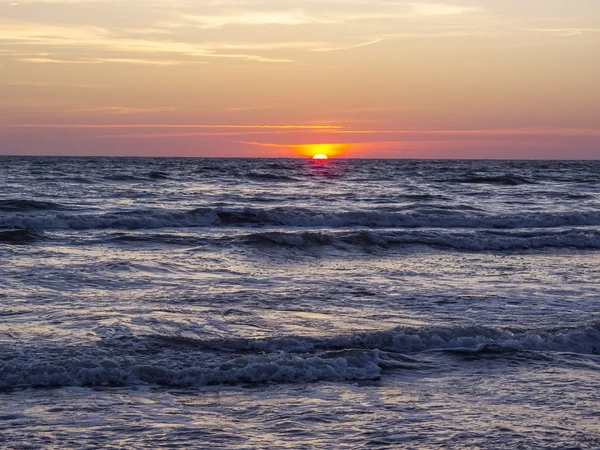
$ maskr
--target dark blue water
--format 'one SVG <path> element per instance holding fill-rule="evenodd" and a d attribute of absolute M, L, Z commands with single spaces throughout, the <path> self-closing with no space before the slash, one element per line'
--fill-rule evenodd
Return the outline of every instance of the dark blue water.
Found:
<path fill-rule="evenodd" d="M 110 447 L 325 448 L 387 447 L 392 448 L 599 448 L 600 434 L 597 396 L 600 380 L 600 162 L 570 162 L 220 159 L 42 158 L 0 157 L 0 443 L 20 448 Z"/>

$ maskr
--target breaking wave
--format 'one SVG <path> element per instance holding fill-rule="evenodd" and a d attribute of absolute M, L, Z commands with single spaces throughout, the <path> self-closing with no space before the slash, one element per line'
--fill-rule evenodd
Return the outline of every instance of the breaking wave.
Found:
<path fill-rule="evenodd" d="M 332 230 L 292 231 L 272 230 L 231 236 L 213 235 L 209 233 L 153 233 L 149 232 L 131 233 L 124 231 L 111 232 L 100 236 L 92 242 L 97 243 L 160 245 L 169 245 L 189 247 L 207 246 L 211 248 L 229 246 L 236 248 L 242 246 L 252 246 L 267 249 L 289 248 L 307 251 L 324 247 L 333 247 L 339 250 L 374 249 L 392 249 L 400 247 L 418 246 L 469 251 L 509 251 L 552 248 L 566 248 L 588 250 L 600 249 L 600 229 L 576 229 L 566 230 L 509 230 L 505 231 L 477 230 L 460 231 L 435 229 L 429 230 L 350 230 L 338 231 Z"/>
<path fill-rule="evenodd" d="M 533 233 L 514 232 L 501 234 L 484 231 L 474 231 L 465 233 L 442 231 L 372 231 L 367 230 L 335 233 L 317 231 L 311 232 L 284 232 L 274 231 L 255 233 L 246 236 L 240 239 L 245 243 L 265 246 L 307 248 L 323 246 L 358 247 L 370 247 L 374 246 L 391 247 L 406 245 L 422 245 L 460 250 L 480 251 L 505 250 L 521 250 L 547 248 L 563 248 L 600 249 L 600 230 L 581 230 L 575 229 L 566 231 L 554 232 L 547 232 L 541 231 Z"/>
<path fill-rule="evenodd" d="M 131 363 L 131 358 L 81 358 L 69 358 L 41 363 L 27 364 L 9 362 L 0 364 L 0 388 L 83 385 L 127 385 L 148 384 L 164 386 L 202 386 L 247 383 L 278 382 L 304 382 L 358 380 L 370 380 L 380 378 L 379 351 L 349 351 L 342 354 L 301 355 L 295 354 L 243 355 L 226 360 L 198 361 L 193 357 L 194 363 L 190 365 L 179 359 L 168 361 L 140 361 Z"/>
<path fill-rule="evenodd" d="M 555 352 L 600 355 L 600 322 L 579 328 L 557 330 L 521 331 L 475 326 L 414 328 L 400 327 L 388 331 L 361 333 L 353 335 L 315 338 L 311 337 L 292 336 L 263 339 L 226 339 L 204 340 L 162 335 L 133 338 L 135 342 L 116 342 L 107 347 L 43 348 L 22 350 L 3 348 L 0 360 L 0 388 L 40 386 L 99 385 L 134 385 L 141 384 L 194 387 L 248 383 L 278 383 L 359 380 L 376 380 L 382 376 L 384 370 L 417 370 L 431 366 L 432 362 L 423 360 L 427 355 L 439 352 L 478 355 L 520 352 Z"/>
<path fill-rule="evenodd" d="M 65 210 L 71 208 L 52 202 L 27 199 L 4 199 L 0 201 L 0 211 L 11 212 L 39 211 L 54 210 Z"/>
<path fill-rule="evenodd" d="M 182 344 L 196 346 L 205 349 L 234 352 L 304 352 L 347 349 L 379 350 L 389 352 L 412 353 L 462 349 L 469 349 L 479 351 L 489 347 L 510 351 L 533 351 L 566 352 L 595 355 L 600 355 L 600 321 L 580 327 L 555 330 L 514 330 L 473 325 L 469 326 L 434 326 L 422 328 L 406 327 L 402 326 L 386 331 L 358 333 L 353 335 L 315 338 L 311 337 L 291 336 L 266 339 L 218 339 L 207 341 L 155 335 L 153 339 L 163 340 L 169 344 Z"/>
<path fill-rule="evenodd" d="M 8 213 L 0 216 L 0 228 L 21 228 L 46 230 L 59 229 L 70 229 L 79 230 L 117 228 L 142 229 L 216 226 L 223 225 L 249 226 L 329 227 L 333 228 L 356 227 L 385 228 L 488 228 L 505 229 L 528 228 L 549 228 L 565 226 L 600 226 L 600 211 L 593 210 L 556 212 L 533 212 L 518 214 L 486 214 L 475 211 L 464 212 L 456 210 L 424 212 L 400 211 L 351 211 L 335 212 L 298 208 L 274 208 L 270 209 L 256 208 L 199 208 L 188 210 L 173 210 L 156 208 L 121 212 L 101 213 L 44 213 L 38 214 Z"/>

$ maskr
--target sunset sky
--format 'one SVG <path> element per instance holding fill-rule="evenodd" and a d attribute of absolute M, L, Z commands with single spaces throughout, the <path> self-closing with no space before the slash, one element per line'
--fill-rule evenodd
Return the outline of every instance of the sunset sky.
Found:
<path fill-rule="evenodd" d="M 315 153 L 346 157 L 409 158 L 600 158 L 600 0 L 465 0 L 459 1 L 345 0 L 0 0 L 0 154 L 127 155 L 172 156 L 310 156 Z"/>

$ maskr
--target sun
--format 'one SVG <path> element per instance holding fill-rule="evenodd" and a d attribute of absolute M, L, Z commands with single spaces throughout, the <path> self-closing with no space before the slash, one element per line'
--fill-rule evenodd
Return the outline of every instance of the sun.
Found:
<path fill-rule="evenodd" d="M 297 151 L 298 154 L 304 157 L 310 158 L 314 160 L 325 160 L 338 157 L 344 154 L 349 147 L 349 145 L 344 143 L 314 143 L 312 144 L 298 144 L 290 146 L 292 148 Z"/>

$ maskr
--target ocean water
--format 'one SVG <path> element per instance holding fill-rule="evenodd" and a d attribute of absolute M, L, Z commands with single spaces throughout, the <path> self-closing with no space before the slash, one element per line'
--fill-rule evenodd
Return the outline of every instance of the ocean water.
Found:
<path fill-rule="evenodd" d="M 0 157 L 0 445 L 9 448 L 402 448 L 600 448 L 600 162 L 576 162 L 216 159 L 63 158 Z"/>

